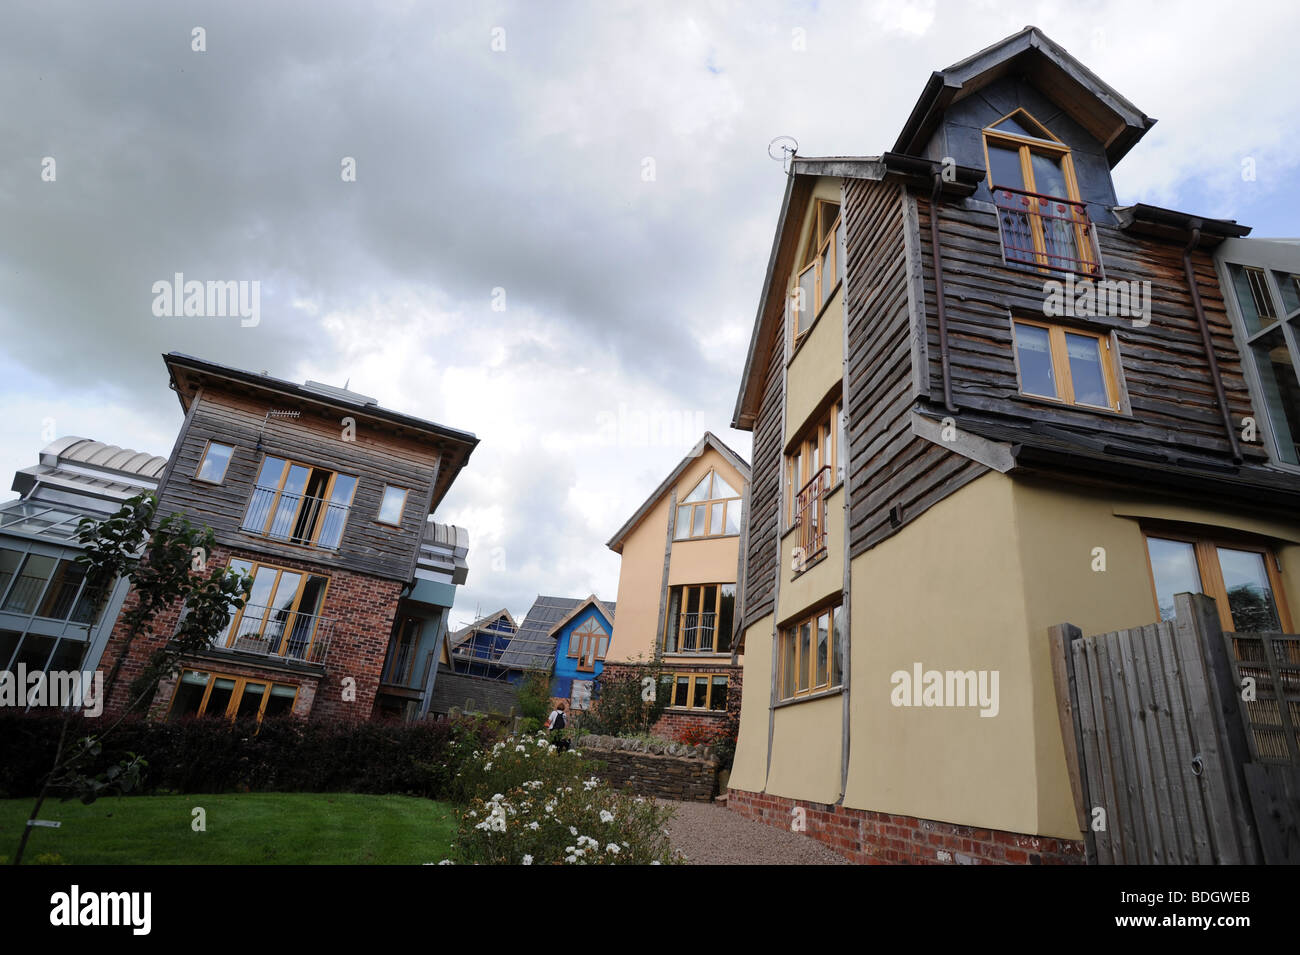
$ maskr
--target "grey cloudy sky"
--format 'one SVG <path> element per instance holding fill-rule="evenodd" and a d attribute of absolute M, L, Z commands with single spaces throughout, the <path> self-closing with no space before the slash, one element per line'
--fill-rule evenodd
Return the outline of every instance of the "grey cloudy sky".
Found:
<path fill-rule="evenodd" d="M 471 531 L 471 574 L 452 618 L 504 605 L 522 614 L 538 592 L 614 599 L 619 563 L 604 543 L 707 427 L 748 456 L 749 437 L 728 427 L 784 183 L 765 146 L 777 134 L 797 137 L 802 155 L 875 154 L 889 148 L 930 73 L 1034 22 L 1160 123 L 1115 171 L 1121 202 L 1141 201 L 1245 221 L 1261 236 L 1297 235 L 1300 108 L 1289 71 L 1300 22 L 1295 4 L 1252 3 L 1248 18 L 1221 3 L 698 3 L 242 2 L 72 3 L 8 0 L 0 27 L 0 476 L 33 463 L 47 428 L 166 455 L 182 419 L 159 356 L 170 349 L 289 379 L 344 382 L 393 408 L 477 433 L 482 443 L 437 515 Z M 261 281 L 261 320 L 154 317 L 152 284 L 179 271 L 188 278 Z M 653 414 L 665 425 L 644 440 L 636 419 Z M 356 182 L 341 179 L 343 157 L 356 159 Z M 191 50 L 194 27 L 206 30 L 206 52 Z M 55 158 L 56 181 L 41 180 L 43 158 Z M 1254 159 L 1256 179 L 1242 180 L 1242 159 Z M 504 289 L 505 310 L 492 309 L 494 289 Z"/>

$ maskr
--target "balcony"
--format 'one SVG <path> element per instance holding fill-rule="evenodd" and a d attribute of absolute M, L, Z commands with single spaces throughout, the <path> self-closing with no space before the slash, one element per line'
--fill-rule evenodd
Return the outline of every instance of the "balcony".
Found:
<path fill-rule="evenodd" d="M 286 491 L 273 486 L 255 485 L 242 526 L 244 530 L 264 537 L 297 545 L 333 550 L 338 547 L 350 509 L 349 505 L 333 502 L 324 498 Z"/>
<path fill-rule="evenodd" d="M 214 648 L 254 654 L 282 660 L 290 660 L 314 664 L 323 664 L 334 632 L 335 620 L 332 618 L 279 608 L 249 604 L 245 606 L 225 635 L 214 642 Z"/>
<path fill-rule="evenodd" d="M 797 530 L 794 569 L 796 573 L 801 572 L 807 564 L 821 556 L 827 549 L 826 498 L 830 487 L 831 467 L 825 466 L 815 473 L 796 496 L 794 512 L 794 525 Z"/>
<path fill-rule="evenodd" d="M 683 613 L 679 615 L 679 645 L 676 651 L 681 653 L 700 652 L 710 653 L 715 652 L 716 642 L 716 614 L 712 612 L 697 613 Z"/>
<path fill-rule="evenodd" d="M 997 186 L 993 191 L 1005 257 L 1008 264 L 1021 264 L 1091 277 L 1101 277 L 1095 232 L 1084 203 L 1007 187 Z"/>

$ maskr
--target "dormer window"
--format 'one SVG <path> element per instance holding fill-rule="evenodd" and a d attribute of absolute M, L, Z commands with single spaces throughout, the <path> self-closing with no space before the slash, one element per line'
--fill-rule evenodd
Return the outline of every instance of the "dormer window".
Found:
<path fill-rule="evenodd" d="M 1006 263 L 1092 276 L 1100 274 L 1091 221 L 1079 196 L 1070 150 L 1023 109 L 1018 109 L 984 130 L 989 188 L 996 204 Z"/>
<path fill-rule="evenodd" d="M 802 339 L 840 281 L 843 272 L 840 253 L 843 228 L 839 204 L 818 199 L 814 205 L 810 234 L 806 244 L 791 302 L 792 332 L 795 345 Z"/>

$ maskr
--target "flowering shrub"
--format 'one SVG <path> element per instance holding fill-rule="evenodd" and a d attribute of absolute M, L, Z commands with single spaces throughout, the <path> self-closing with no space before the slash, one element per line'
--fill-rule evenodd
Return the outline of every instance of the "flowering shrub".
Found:
<path fill-rule="evenodd" d="M 457 813 L 459 830 L 451 861 L 466 864 L 663 864 L 678 861 L 663 827 L 673 811 L 646 799 L 618 792 L 590 774 L 591 764 L 576 751 L 558 752 L 545 735 L 508 737 L 471 759 L 461 771 L 461 787 L 467 798 Z"/>
<path fill-rule="evenodd" d="M 687 726 L 678 735 L 678 741 L 691 746 L 700 745 L 708 745 L 717 741 L 720 735 L 716 729 L 698 726 Z"/>

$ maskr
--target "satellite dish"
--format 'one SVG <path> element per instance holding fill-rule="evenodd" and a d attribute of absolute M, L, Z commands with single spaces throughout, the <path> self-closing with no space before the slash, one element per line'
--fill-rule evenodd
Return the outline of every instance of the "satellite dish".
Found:
<path fill-rule="evenodd" d="M 782 135 L 774 138 L 768 143 L 768 157 L 783 163 L 783 167 L 788 171 L 790 158 L 797 153 L 798 143 L 793 137 Z"/>

